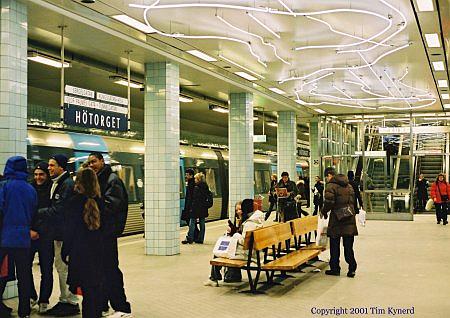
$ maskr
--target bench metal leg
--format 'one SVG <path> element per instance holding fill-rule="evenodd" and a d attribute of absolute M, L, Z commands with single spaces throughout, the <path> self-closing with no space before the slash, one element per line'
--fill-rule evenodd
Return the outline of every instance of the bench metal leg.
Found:
<path fill-rule="evenodd" d="M 247 269 L 247 273 L 249 282 L 250 290 L 242 291 L 240 292 L 243 293 L 262 294 L 266 294 L 262 291 L 258 291 L 257 288 L 256 290 L 258 282 L 260 274 L 260 270 L 257 270 L 257 274 L 256 274 L 255 278 L 252 277 L 250 269 Z"/>
<path fill-rule="evenodd" d="M 295 278 L 295 276 L 289 275 L 285 272 L 287 271 L 281 271 L 280 274 L 276 275 L 274 275 L 275 277 L 284 278 L 284 279 L 289 278 Z"/>

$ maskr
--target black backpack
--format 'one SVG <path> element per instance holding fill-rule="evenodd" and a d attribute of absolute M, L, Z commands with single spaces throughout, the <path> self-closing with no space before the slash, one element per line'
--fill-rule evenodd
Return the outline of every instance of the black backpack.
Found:
<path fill-rule="evenodd" d="M 122 180 L 119 178 L 117 174 L 114 176 L 117 177 L 118 182 L 119 182 L 124 194 L 124 199 L 121 204 L 121 205 L 117 214 L 115 214 L 114 227 L 114 234 L 117 236 L 121 236 L 123 233 L 127 222 L 128 210 L 128 194 L 124 184 Z M 109 178 L 115 177 L 112 175 L 115 173 L 111 173 L 111 174 Z M 109 184 L 110 180 L 108 180 Z"/>
<path fill-rule="evenodd" d="M 213 195 L 211 191 L 209 190 L 207 190 L 206 194 L 206 198 L 204 207 L 209 209 L 210 208 L 213 206 Z"/>

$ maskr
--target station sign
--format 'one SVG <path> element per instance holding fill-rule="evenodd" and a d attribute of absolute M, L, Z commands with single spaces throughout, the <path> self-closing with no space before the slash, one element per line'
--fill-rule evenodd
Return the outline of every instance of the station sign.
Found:
<path fill-rule="evenodd" d="M 412 129 L 413 134 L 441 133 L 445 133 L 450 132 L 450 126 L 414 126 Z M 379 133 L 382 134 L 409 134 L 410 132 L 410 127 L 379 127 Z"/>
<path fill-rule="evenodd" d="M 386 151 L 365 151 L 364 154 L 365 157 L 376 157 L 374 158 L 386 157 Z M 355 151 L 355 155 L 362 156 L 363 152 L 361 151 Z"/>
<path fill-rule="evenodd" d="M 254 135 L 253 138 L 253 142 L 256 143 L 263 143 L 267 142 L 267 136 L 265 135 Z"/>
<path fill-rule="evenodd" d="M 128 127 L 128 100 L 125 98 L 93 91 L 87 89 L 66 85 L 64 99 L 64 124 L 89 128 L 94 128 L 111 131 L 127 131 Z"/>
<path fill-rule="evenodd" d="M 297 147 L 297 155 L 301 157 L 310 157 L 310 150 L 306 148 L 301 147 Z"/>

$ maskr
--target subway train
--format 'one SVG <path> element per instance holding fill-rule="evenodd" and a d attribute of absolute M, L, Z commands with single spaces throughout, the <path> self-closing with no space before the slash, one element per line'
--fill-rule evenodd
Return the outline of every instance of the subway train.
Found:
<path fill-rule="evenodd" d="M 144 199 L 144 143 L 140 141 L 114 137 L 84 134 L 63 131 L 47 130 L 36 128 L 28 128 L 27 151 L 30 168 L 41 161 L 46 161 L 53 155 L 58 153 L 63 154 L 70 158 L 68 168 L 70 172 L 76 171 L 87 158 L 89 154 L 94 151 L 102 153 L 107 163 L 109 163 L 123 181 L 127 189 L 129 198 L 129 212 L 124 235 L 138 234 L 144 232 L 144 224 L 141 214 L 140 206 Z M 184 203 L 185 188 L 184 171 L 189 168 L 205 174 L 207 183 L 214 196 L 214 205 L 209 211 L 208 221 L 228 218 L 228 161 L 229 155 L 227 151 L 198 147 L 180 145 L 180 205 L 182 210 Z M 263 208 L 268 208 L 268 196 L 271 174 L 276 172 L 276 157 L 254 154 L 254 179 L 255 195 L 263 196 Z M 307 166 L 307 161 L 297 163 L 297 174 L 302 176 Z"/>

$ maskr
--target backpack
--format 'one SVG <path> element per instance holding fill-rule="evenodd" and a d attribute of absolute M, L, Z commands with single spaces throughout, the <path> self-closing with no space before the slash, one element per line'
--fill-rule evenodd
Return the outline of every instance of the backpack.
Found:
<path fill-rule="evenodd" d="M 213 206 L 213 195 L 211 191 L 209 190 L 207 190 L 206 194 L 206 198 L 205 202 L 204 207 L 209 209 L 210 208 Z"/>
<path fill-rule="evenodd" d="M 114 227 L 114 234 L 117 236 L 121 236 L 123 233 L 127 222 L 128 212 L 128 194 L 124 184 L 122 180 L 115 173 L 111 173 L 110 177 L 109 178 L 108 183 L 109 183 L 113 180 L 110 178 L 114 178 L 113 174 L 115 174 L 124 194 L 124 199 L 121 203 L 120 207 L 117 214 L 115 214 Z"/>

